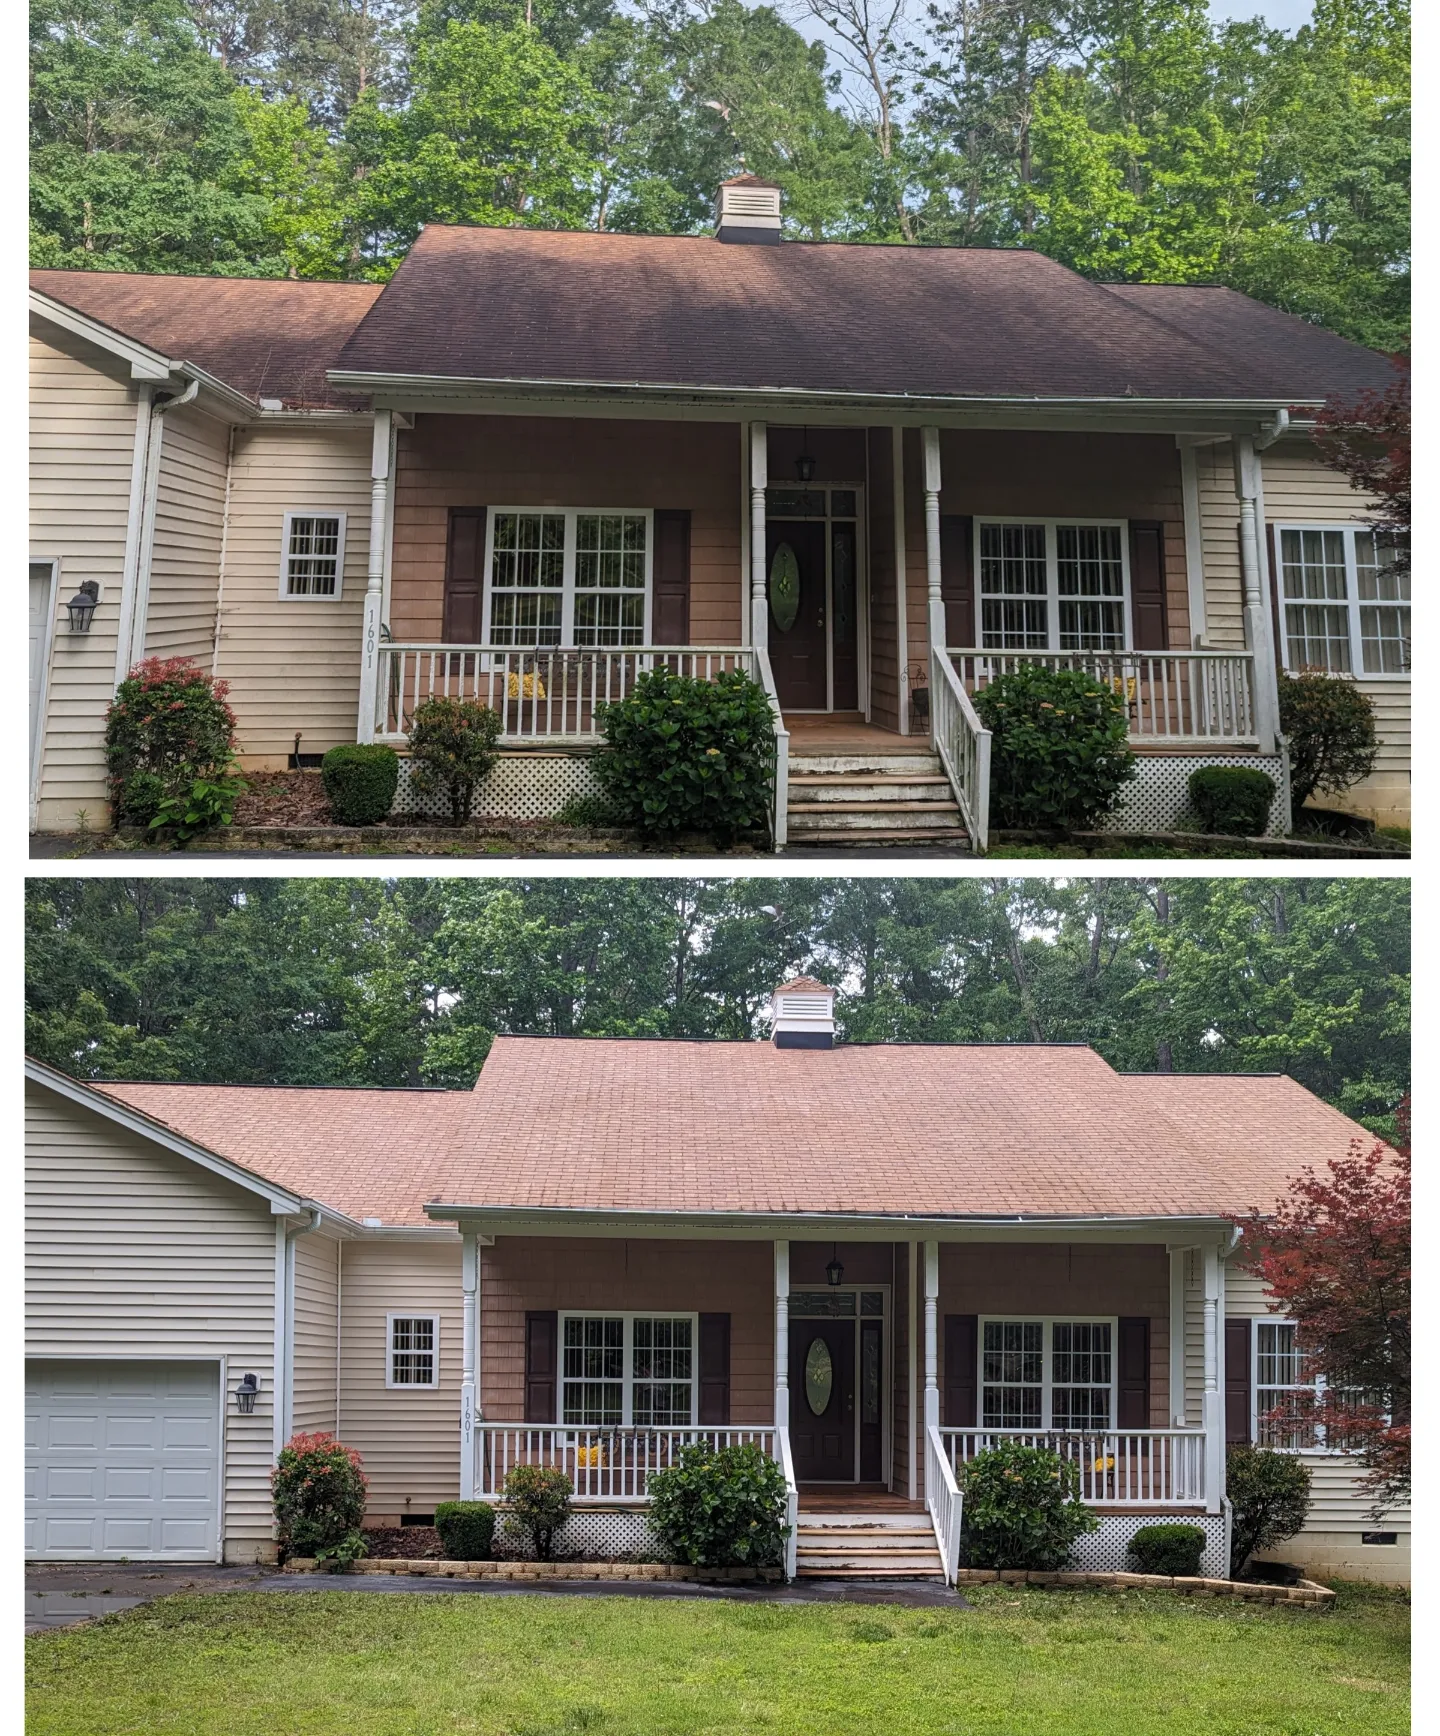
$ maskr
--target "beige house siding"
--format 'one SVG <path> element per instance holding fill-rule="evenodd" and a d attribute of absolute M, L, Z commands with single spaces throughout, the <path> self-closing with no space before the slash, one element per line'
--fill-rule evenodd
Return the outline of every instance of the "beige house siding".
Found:
<path fill-rule="evenodd" d="M 341 1257 L 341 1340 L 339 1437 L 361 1454 L 369 1485 L 367 1515 L 371 1523 L 397 1523 L 405 1512 L 432 1512 L 437 1501 L 456 1499 L 459 1487 L 459 1419 L 463 1317 L 460 1236 L 450 1241 L 355 1240 L 345 1243 Z M 439 1385 L 435 1388 L 386 1388 L 388 1314 L 439 1314 Z"/>
<path fill-rule="evenodd" d="M 94 346 L 48 326 L 30 340 L 30 558 L 58 560 L 57 621 L 51 654 L 37 818 L 42 829 L 71 829 L 79 809 L 86 809 L 91 825 L 104 825 L 108 811 L 103 744 L 104 714 L 114 690 L 116 638 L 123 578 L 138 395 L 122 364 Z M 100 584 L 100 605 L 88 635 L 69 634 L 63 605 L 85 579 Z"/>
<path fill-rule="evenodd" d="M 35 1356 L 226 1358 L 228 1385 L 244 1371 L 259 1374 L 262 1388 L 253 1415 L 243 1415 L 226 1403 L 223 1536 L 226 1560 L 273 1559 L 269 1473 L 273 1460 L 276 1231 L 266 1202 L 41 1087 L 27 1085 L 27 1354 Z"/>
<path fill-rule="evenodd" d="M 342 1243 L 322 1235 L 312 1234 L 298 1237 L 294 1244 L 293 1300 L 294 1320 L 291 1421 L 294 1432 L 335 1431 L 336 1420 L 338 1340 Z"/>
<path fill-rule="evenodd" d="M 1217 651 L 1245 649 L 1244 617 L 1244 595 L 1239 536 L 1240 511 L 1235 486 L 1234 459 L 1231 443 L 1227 440 L 1197 447 L 1195 455 L 1200 518 L 1206 620 L 1205 633 L 1206 646 Z"/>
<path fill-rule="evenodd" d="M 230 426 L 187 406 L 157 416 L 155 434 L 160 441 L 147 615 L 143 635 L 143 656 L 190 657 L 208 672 L 211 666 L 224 525 Z"/>
<path fill-rule="evenodd" d="M 368 418 L 356 422 L 235 428 L 228 523 L 220 605 L 216 672 L 230 683 L 242 763 L 256 769 L 284 767 L 299 731 L 302 753 L 316 753 L 356 739 L 360 656 L 360 632 L 369 545 L 371 426 Z M 281 599 L 280 590 L 283 526 L 287 511 L 343 511 L 347 518 L 343 581 L 340 598 Z"/>

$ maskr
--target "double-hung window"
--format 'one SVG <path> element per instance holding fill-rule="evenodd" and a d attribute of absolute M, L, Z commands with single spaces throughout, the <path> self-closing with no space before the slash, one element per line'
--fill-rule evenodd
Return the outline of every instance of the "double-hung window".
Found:
<path fill-rule="evenodd" d="M 438 1385 L 438 1353 L 439 1317 L 435 1315 L 392 1314 L 387 1317 L 388 1346 L 386 1387 L 434 1387 Z"/>
<path fill-rule="evenodd" d="M 491 511 L 486 562 L 486 641 L 496 646 L 538 648 L 577 647 L 636 647 L 649 642 L 653 515 L 647 510 L 621 510 L 497 508 Z"/>
<path fill-rule="evenodd" d="M 694 1314 L 561 1314 L 561 1420 L 565 1425 L 602 1428 L 627 1426 L 656 1427 L 690 1425 L 694 1420 L 698 1322 Z"/>
<path fill-rule="evenodd" d="M 341 597 L 345 549 L 346 514 L 342 512 L 292 511 L 285 514 L 283 523 L 280 592 L 281 598 L 334 600 Z"/>
<path fill-rule="evenodd" d="M 1409 574 L 1396 569 L 1394 546 L 1367 527 L 1283 525 L 1276 527 L 1283 607 L 1286 668 L 1294 672 L 1312 670 L 1369 677 L 1408 676 L 1411 668 Z"/>
<path fill-rule="evenodd" d="M 1123 652 L 1128 646 L 1129 569 L 1127 528 L 1125 522 L 1005 520 L 977 519 L 975 527 L 975 569 L 978 575 L 979 645 L 986 650 Z"/>
<path fill-rule="evenodd" d="M 982 1428 L 1032 1430 L 1103 1430 L 1114 1426 L 1114 1324 L 1113 1320 L 1053 1320 L 985 1318 L 981 1324 L 981 1424 Z"/>

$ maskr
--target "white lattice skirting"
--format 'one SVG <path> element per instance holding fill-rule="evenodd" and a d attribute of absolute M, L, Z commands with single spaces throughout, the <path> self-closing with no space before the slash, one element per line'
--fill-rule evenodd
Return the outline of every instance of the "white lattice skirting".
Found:
<path fill-rule="evenodd" d="M 608 1509 L 576 1508 L 554 1539 L 554 1554 L 557 1559 L 589 1561 L 659 1560 L 661 1554 L 651 1532 L 646 1510 L 634 1508 Z M 536 1558 L 532 1544 L 509 1535 L 502 1517 L 495 1530 L 494 1553 L 499 1559 L 524 1560 Z"/>
<path fill-rule="evenodd" d="M 1200 1574 L 1205 1577 L 1229 1578 L 1229 1569 L 1225 1519 L 1223 1515 L 1208 1515 L 1189 1513 L 1142 1512 L 1130 1514 L 1101 1514 L 1099 1529 L 1078 1539 L 1072 1549 L 1069 1565 L 1073 1572 L 1124 1572 L 1134 1570 L 1127 1553 L 1129 1541 L 1138 1529 L 1150 1525 L 1179 1523 L 1198 1526 L 1206 1533 L 1206 1542 L 1201 1561 Z"/>
<path fill-rule="evenodd" d="M 1102 830 L 1165 832 L 1199 828 L 1190 811 L 1188 780 L 1194 772 L 1205 766 L 1233 766 L 1265 772 L 1277 786 L 1264 836 L 1283 837 L 1290 829 L 1288 762 L 1282 754 L 1139 754 L 1137 777 L 1127 785 L 1118 808 L 1099 825 Z"/>
<path fill-rule="evenodd" d="M 600 794 L 588 750 L 544 751 L 506 750 L 477 789 L 473 810 L 474 819 L 551 819 L 574 797 Z M 411 788 L 410 762 L 402 756 L 393 813 L 398 816 L 441 822 L 450 820 L 448 800 L 444 794 L 421 795 Z"/>

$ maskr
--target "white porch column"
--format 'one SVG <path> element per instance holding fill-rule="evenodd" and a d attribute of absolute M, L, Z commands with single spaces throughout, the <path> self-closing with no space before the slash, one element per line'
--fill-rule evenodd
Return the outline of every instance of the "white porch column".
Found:
<path fill-rule="evenodd" d="M 942 590 L 940 519 L 941 468 L 939 428 L 926 426 L 923 430 L 927 583 L 928 640 L 932 650 L 945 648 L 947 635 Z"/>
<path fill-rule="evenodd" d="M 788 1301 L 790 1290 L 788 1241 L 776 1240 L 774 1245 L 775 1257 L 775 1427 L 788 1429 L 789 1415 L 788 1363 L 789 1349 Z"/>
<path fill-rule="evenodd" d="M 390 481 L 391 411 L 379 410 L 374 413 L 371 468 L 372 490 L 366 591 L 362 619 L 362 659 L 356 741 L 364 744 L 374 740 L 378 690 L 378 671 L 384 583 L 387 522 Z"/>
<path fill-rule="evenodd" d="M 477 1234 L 472 1228 L 462 1231 L 462 1353 L 460 1487 L 460 1500 L 472 1500 L 475 1493 L 475 1425 L 478 1419 L 478 1354 L 480 1253 Z"/>
<path fill-rule="evenodd" d="M 903 454 L 903 428 L 896 426 L 891 429 L 892 460 L 893 554 L 895 575 L 898 696 L 898 731 L 902 736 L 909 733 L 909 690 L 908 679 L 909 657 L 906 555 L 906 523 Z"/>
<path fill-rule="evenodd" d="M 917 1430 L 918 1395 L 917 1390 L 917 1275 L 919 1243 L 911 1240 L 907 1245 L 907 1368 L 908 1500 L 918 1499 Z"/>
<path fill-rule="evenodd" d="M 1182 1247 L 1170 1247 L 1169 1252 L 1169 1410 L 1172 1427 L 1185 1428 L 1187 1418 L 1185 1380 L 1185 1275 L 1188 1250 Z"/>
<path fill-rule="evenodd" d="M 1206 1511 L 1213 1514 L 1221 1512 L 1224 1470 L 1225 1430 L 1223 1376 L 1223 1269 L 1217 1244 L 1209 1244 L 1203 1250 L 1204 1298 L 1204 1345 L 1205 1385 L 1202 1414 L 1205 1439 L 1205 1477 Z"/>
<path fill-rule="evenodd" d="M 925 1428 L 938 1427 L 940 1422 L 940 1407 L 938 1347 L 938 1306 L 939 1284 L 938 1241 L 927 1241 L 924 1245 L 924 1366 L 925 1376 L 924 1415 Z"/>
<path fill-rule="evenodd" d="M 1253 436 L 1238 436 L 1234 443 L 1235 484 L 1240 513 L 1245 639 L 1254 659 L 1256 719 L 1262 753 L 1276 750 L 1279 728 L 1275 649 L 1264 576 L 1267 564 L 1259 460 Z"/>
<path fill-rule="evenodd" d="M 768 644 L 768 616 L 766 594 L 766 514 L 765 492 L 768 480 L 768 444 L 766 423 L 759 422 L 750 424 L 750 509 L 751 643 L 757 648 Z"/>

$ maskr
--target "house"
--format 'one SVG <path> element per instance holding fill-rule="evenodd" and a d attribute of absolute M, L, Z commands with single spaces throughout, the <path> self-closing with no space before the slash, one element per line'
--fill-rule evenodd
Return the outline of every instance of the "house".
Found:
<path fill-rule="evenodd" d="M 389 283 L 381 286 L 50 271 L 33 273 L 31 689 L 33 824 L 46 831 L 106 816 L 102 717 L 115 684 L 142 655 L 190 656 L 230 683 L 245 766 L 278 769 L 351 739 L 402 741 L 414 703 L 433 692 L 483 699 L 503 714 L 505 751 L 481 798 L 488 813 L 540 816 L 591 788 L 597 706 L 658 662 L 704 678 L 739 667 L 766 684 L 775 716 L 774 840 L 988 838 L 989 740 L 970 701 L 976 688 L 1028 659 L 1084 666 L 1123 693 L 1141 766 L 1118 823 L 1166 826 L 1184 806 L 1186 775 L 1199 763 L 1254 764 L 1277 778 L 1272 827 L 1286 823 L 1274 670 L 1315 667 L 1352 674 L 1375 702 L 1384 749 L 1351 803 L 1382 822 L 1408 819 L 1409 593 L 1366 524 L 1370 504 L 1318 460 L 1309 420 L 1324 398 L 1388 384 L 1389 360 L 1223 288 L 1095 284 L 1032 251 L 778 243 L 778 190 L 746 176 L 721 188 L 715 236 L 672 237 L 428 226 Z"/>
<path fill-rule="evenodd" d="M 1364 1131 L 1284 1076 L 1119 1075 L 1085 1045 L 836 1045 L 832 991 L 804 978 L 776 990 L 769 1042 L 497 1038 L 473 1092 L 82 1083 L 35 1062 L 28 1071 L 27 1551 L 39 1558 L 266 1560 L 275 1553 L 267 1473 L 293 1430 L 332 1430 L 364 1456 L 372 1524 L 427 1520 L 442 1499 L 497 1496 L 518 1461 L 562 1466 L 578 1492 L 564 1548 L 602 1557 L 645 1549 L 647 1477 L 687 1438 L 754 1440 L 783 1465 L 799 1525 L 790 1570 L 950 1574 L 960 1513 L 956 1468 L 996 1438 L 1047 1439 L 1073 1459 L 1101 1527 L 1077 1546 L 1078 1563 L 1115 1568 L 1136 1525 L 1172 1516 L 1205 1529 L 1207 1572 L 1226 1562 L 1225 1443 L 1265 1438 L 1266 1416 L 1300 1375 L 1293 1331 L 1242 1267 L 1231 1215 L 1272 1204 L 1297 1169 L 1343 1154 Z M 1310 1523 L 1283 1552 L 1321 1571 L 1406 1580 L 1409 1515 L 1370 1519 L 1352 1459 L 1307 1440 L 1315 1491 Z M 868 1557 L 847 1531 L 860 1510 L 881 1515 Z"/>

